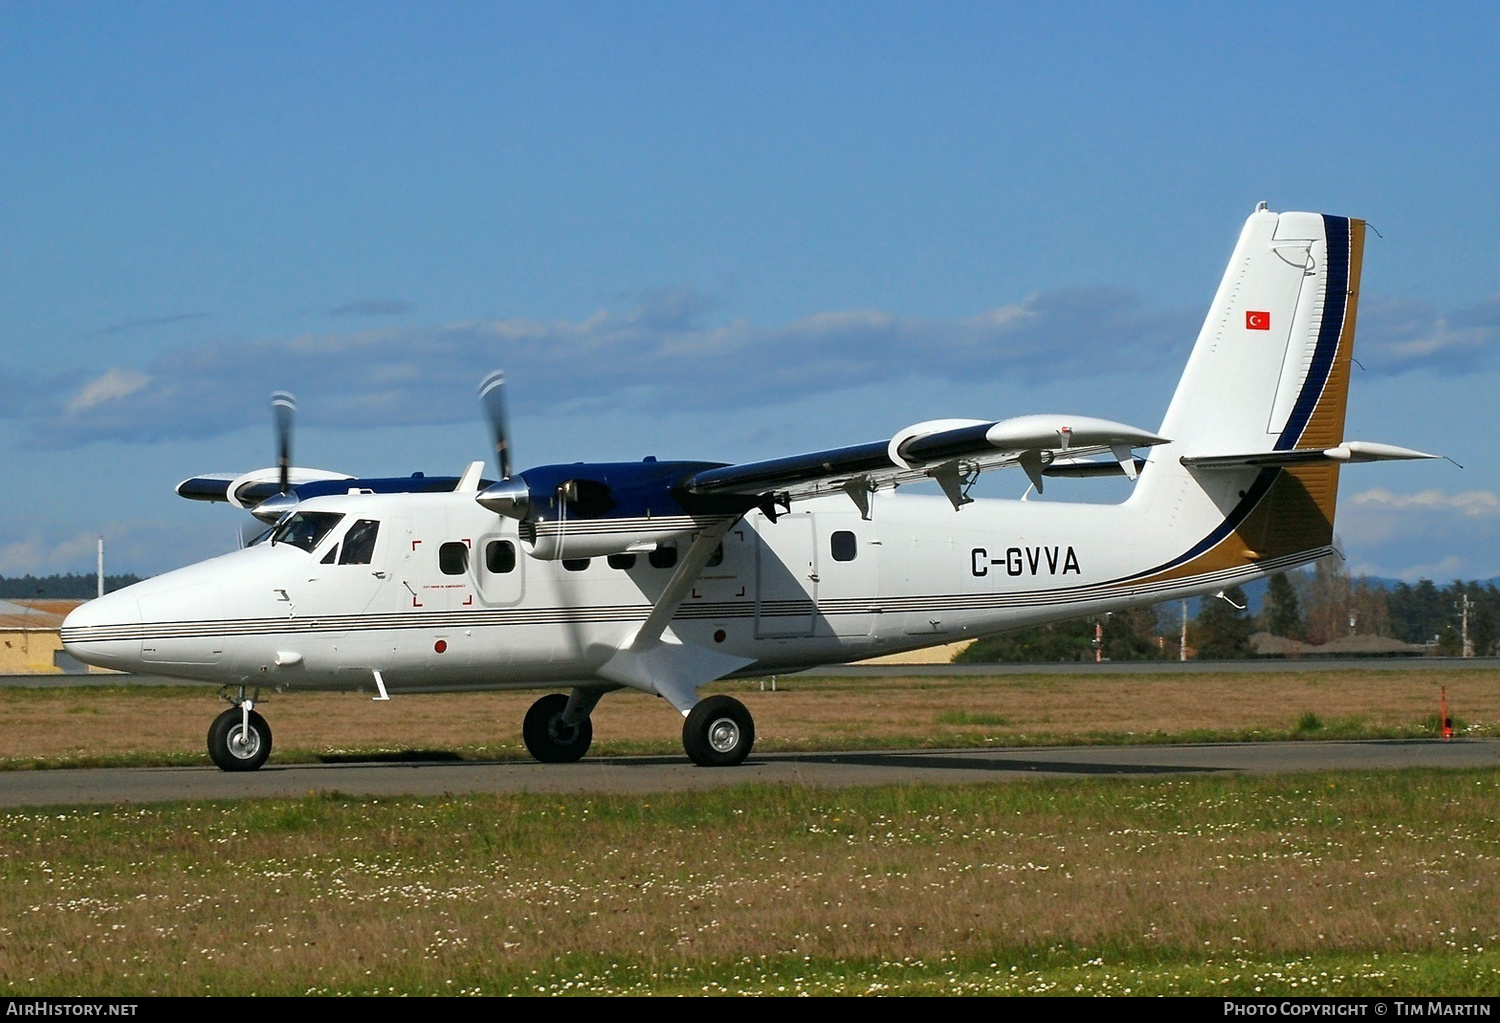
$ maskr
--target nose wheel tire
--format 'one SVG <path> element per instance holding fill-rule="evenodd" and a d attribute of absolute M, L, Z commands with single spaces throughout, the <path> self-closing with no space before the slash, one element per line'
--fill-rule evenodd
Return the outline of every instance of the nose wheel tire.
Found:
<path fill-rule="evenodd" d="M 263 765 L 271 752 L 272 742 L 271 731 L 266 721 L 259 713 L 252 711 L 248 714 L 248 729 L 245 728 L 245 715 L 241 708 L 231 708 L 218 716 L 209 729 L 207 742 L 209 757 L 222 771 L 255 771 Z"/>
<path fill-rule="evenodd" d="M 591 719 L 586 717 L 571 726 L 562 719 L 569 698 L 563 694 L 550 694 L 537 700 L 528 711 L 523 722 L 523 739 L 527 749 L 535 759 L 543 763 L 566 763 L 575 762 L 583 757 L 591 745 L 592 737 Z"/>
<path fill-rule="evenodd" d="M 694 706 L 685 720 L 683 730 L 683 745 L 690 759 L 699 766 L 733 766 L 742 763 L 751 751 L 754 741 L 753 718 L 745 706 L 731 697 L 720 695 L 703 699 Z"/>

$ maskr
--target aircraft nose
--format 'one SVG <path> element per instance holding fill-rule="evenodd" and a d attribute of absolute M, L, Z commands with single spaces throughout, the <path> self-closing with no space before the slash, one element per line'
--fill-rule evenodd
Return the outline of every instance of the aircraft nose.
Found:
<path fill-rule="evenodd" d="M 135 595 L 121 591 L 91 600 L 81 605 L 68 615 L 61 628 L 61 639 L 67 652 L 79 660 L 92 665 L 128 670 L 139 662 L 141 613 Z"/>

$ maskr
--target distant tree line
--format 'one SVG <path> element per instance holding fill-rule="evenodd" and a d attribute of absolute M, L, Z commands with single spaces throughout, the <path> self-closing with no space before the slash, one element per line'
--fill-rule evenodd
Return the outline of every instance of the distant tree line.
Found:
<path fill-rule="evenodd" d="M 69 573 L 38 577 L 29 574 L 18 577 L 0 576 L 0 599 L 86 599 L 96 596 L 98 591 L 97 575 Z M 110 592 L 141 581 L 142 577 L 131 574 L 105 575 L 105 591 Z"/>
<path fill-rule="evenodd" d="M 1350 635 L 1374 635 L 1428 646 L 1446 657 L 1464 654 L 1463 604 L 1468 600 L 1468 639 L 1474 656 L 1500 656 L 1500 591 L 1494 582 L 1455 581 L 1444 588 L 1424 579 L 1414 585 L 1350 577 L 1341 556 L 1320 560 L 1310 571 L 1284 573 L 1269 578 L 1259 614 L 1252 614 L 1242 588 L 1228 587 L 1221 598 L 1200 598 L 1196 615 L 1188 622 L 1187 644 L 1199 659 L 1227 659 L 1253 656 L 1251 638 L 1257 631 L 1317 645 Z M 1174 602 L 1018 630 L 977 641 L 955 659 L 960 663 L 1094 661 L 1096 626 L 1102 626 L 1102 657 L 1111 660 L 1177 659 L 1180 653 L 1182 604 Z"/>
<path fill-rule="evenodd" d="M 1386 585 L 1365 578 L 1351 579 L 1339 558 L 1330 558 L 1318 563 L 1312 571 L 1272 577 L 1261 617 L 1261 628 L 1272 634 L 1318 644 L 1346 635 L 1374 635 L 1434 647 L 1439 654 L 1457 656 L 1463 655 L 1465 604 L 1467 599 L 1467 635 L 1474 656 L 1500 655 L 1500 591 L 1493 581 L 1456 581 L 1443 588 L 1424 578 L 1414 585 L 1402 582 Z"/>
<path fill-rule="evenodd" d="M 968 647 L 954 659 L 958 663 L 1092 661 L 1096 658 L 1096 624 L 1102 643 L 1102 657 L 1111 660 L 1152 660 L 1178 657 L 1178 645 L 1175 637 L 1168 643 L 1158 626 L 1158 604 L 1028 628 L 981 639 Z"/>

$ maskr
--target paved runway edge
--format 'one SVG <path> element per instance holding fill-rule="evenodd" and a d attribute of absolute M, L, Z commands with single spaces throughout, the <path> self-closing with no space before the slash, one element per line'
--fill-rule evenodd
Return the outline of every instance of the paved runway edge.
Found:
<path fill-rule="evenodd" d="M 148 804 L 157 802 L 289 797 L 335 792 L 358 796 L 419 796 L 485 793 L 642 793 L 700 790 L 758 784 L 834 788 L 898 784 L 959 784 L 1041 777 L 1137 777 L 1224 772 L 1260 774 L 1418 768 L 1456 769 L 1500 766 L 1500 739 L 1267 742 L 1263 743 L 1015 748 L 821 753 L 757 753 L 738 769 L 703 769 L 675 756 L 590 758 L 574 764 L 546 765 L 531 762 L 298 765 L 269 766 L 251 774 L 226 774 L 212 767 L 84 769 L 6 772 L 0 786 L 0 805 L 9 808 L 72 805 Z"/>

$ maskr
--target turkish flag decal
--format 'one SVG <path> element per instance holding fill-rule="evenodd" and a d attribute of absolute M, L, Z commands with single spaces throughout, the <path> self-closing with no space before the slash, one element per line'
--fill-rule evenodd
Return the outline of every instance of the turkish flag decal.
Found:
<path fill-rule="evenodd" d="M 1270 330 L 1270 315 L 1268 311 L 1247 311 L 1245 315 L 1246 319 L 1245 325 L 1247 330 Z"/>

